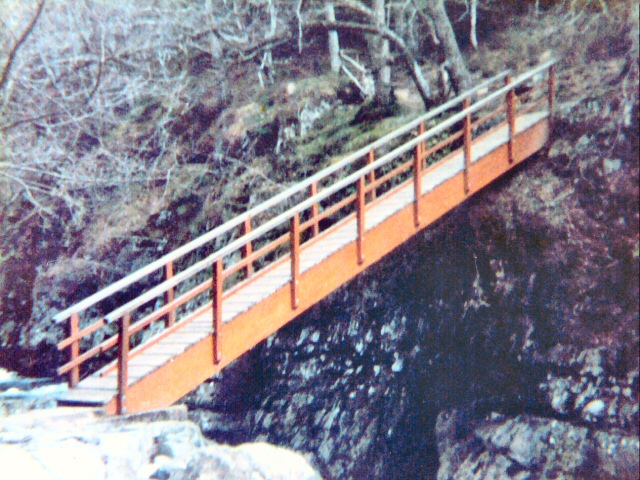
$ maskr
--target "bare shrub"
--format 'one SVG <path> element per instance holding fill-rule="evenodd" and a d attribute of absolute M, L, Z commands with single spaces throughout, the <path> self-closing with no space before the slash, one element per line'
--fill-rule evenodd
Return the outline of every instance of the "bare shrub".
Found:
<path fill-rule="evenodd" d="M 261 51 L 260 45 L 266 37 L 264 21 L 270 2 L 263 2 L 251 8 L 237 2 L 139 1 L 105 2 L 94 0 L 70 0 L 65 2 L 46 2 L 29 35 L 15 50 L 26 18 L 35 18 L 36 3 L 10 9 L 6 28 L 0 32 L 0 45 L 16 53 L 9 61 L 5 58 L 2 74 L 6 80 L 0 88 L 0 181 L 3 186 L 0 201 L 5 205 L 24 199 L 40 214 L 64 214 L 73 225 L 81 226 L 92 204 L 110 202 L 114 190 L 163 183 L 191 146 L 184 140 L 184 121 L 198 121 L 208 115 L 198 110 L 203 102 L 213 103 L 227 92 L 225 65 L 237 58 L 246 58 Z"/>

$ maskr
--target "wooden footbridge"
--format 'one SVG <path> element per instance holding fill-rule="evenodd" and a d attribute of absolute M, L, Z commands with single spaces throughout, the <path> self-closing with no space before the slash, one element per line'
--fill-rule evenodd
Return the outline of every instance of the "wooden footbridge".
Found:
<path fill-rule="evenodd" d="M 56 322 L 68 322 L 68 335 L 57 347 L 68 352 L 68 360 L 57 372 L 68 375 L 69 389 L 58 398 L 61 404 L 103 407 L 108 414 L 132 413 L 170 405 L 332 292 L 485 186 L 545 146 L 548 141 L 554 101 L 555 78 L 553 61 L 513 78 L 505 71 L 371 144 L 54 316 Z"/>

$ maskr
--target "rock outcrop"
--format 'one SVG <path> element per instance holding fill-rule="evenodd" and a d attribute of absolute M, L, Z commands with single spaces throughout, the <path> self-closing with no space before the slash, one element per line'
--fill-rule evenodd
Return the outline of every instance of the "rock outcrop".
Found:
<path fill-rule="evenodd" d="M 186 419 L 186 410 L 179 407 L 136 416 L 113 418 L 103 418 L 98 410 L 62 408 L 32 411 L 0 420 L 0 477 L 5 478 L 19 478 L 45 480 L 63 479 L 68 480 L 185 480 L 189 479 L 214 480 L 322 480 L 303 456 L 289 450 L 264 443 L 257 443 L 234 446 L 219 445 L 205 439 L 197 425 Z"/>
<path fill-rule="evenodd" d="M 638 437 L 627 435 L 618 430 L 599 430 L 552 419 L 525 415 L 508 418 L 494 412 L 485 418 L 473 420 L 464 412 L 454 410 L 441 413 L 435 426 L 440 456 L 440 467 L 437 480 L 508 479 L 526 480 L 539 479 L 601 479 L 634 480 L 638 478 Z"/>

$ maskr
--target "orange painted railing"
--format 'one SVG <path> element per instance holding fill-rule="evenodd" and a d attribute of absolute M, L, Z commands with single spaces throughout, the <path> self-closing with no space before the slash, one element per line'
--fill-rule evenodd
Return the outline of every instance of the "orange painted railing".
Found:
<path fill-rule="evenodd" d="M 506 72 L 497 75 L 292 187 L 94 294 L 55 316 L 55 322 L 68 321 L 68 336 L 58 344 L 59 350 L 68 350 L 69 360 L 57 370 L 59 375 L 67 374 L 70 388 L 77 385 L 81 376 L 93 373 L 89 369 L 79 370 L 86 362 L 117 348 L 117 363 L 99 370 L 101 376 L 118 369 L 118 404 L 124 404 L 128 382 L 128 364 L 130 359 L 179 329 L 205 311 L 211 310 L 215 360 L 220 361 L 219 347 L 224 299 L 276 262 L 288 256 L 290 265 L 291 306 L 294 310 L 299 303 L 297 281 L 300 274 L 300 250 L 309 240 L 321 241 L 320 237 L 335 224 L 355 217 L 357 225 L 357 253 L 359 262 L 363 262 L 366 205 L 382 197 L 395 186 L 410 181 L 414 184 L 414 223 L 420 225 L 421 180 L 449 150 L 462 146 L 464 154 L 464 186 L 466 194 L 470 191 L 469 176 L 472 141 L 481 133 L 507 124 L 509 131 L 509 160 L 513 161 L 516 116 L 542 108 L 552 114 L 555 89 L 555 68 L 552 60 L 514 79 Z M 89 317 L 87 312 L 104 310 L 105 301 L 128 294 L 134 298 L 97 319 Z M 104 339 L 97 345 L 82 349 L 99 331 Z M 151 327 L 160 332 L 150 341 L 141 338 Z M 143 292 L 135 296 L 127 292 L 134 288 Z M 384 151 L 376 161 L 378 150 Z"/>

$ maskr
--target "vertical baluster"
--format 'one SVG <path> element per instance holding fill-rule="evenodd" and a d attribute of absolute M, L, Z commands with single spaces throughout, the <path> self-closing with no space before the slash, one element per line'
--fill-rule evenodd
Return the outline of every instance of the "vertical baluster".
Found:
<path fill-rule="evenodd" d="M 316 203 L 311 206 L 311 220 L 315 220 L 318 215 L 318 204 Z M 317 194 L 317 183 L 313 182 L 309 187 L 309 197 L 312 197 Z M 319 233 L 319 223 L 316 221 L 314 221 L 311 231 L 312 231 L 312 238 L 317 236 Z"/>
<path fill-rule="evenodd" d="M 221 344 L 222 316 L 222 308 L 223 276 L 223 260 L 220 258 L 214 262 L 212 270 L 212 288 L 211 295 L 212 299 L 213 333 L 214 364 L 219 364 L 222 358 L 221 353 Z"/>
<path fill-rule="evenodd" d="M 119 320 L 118 345 L 118 373 L 117 386 L 118 390 L 117 399 L 117 412 L 119 415 L 127 413 L 126 402 L 126 398 L 129 378 L 128 371 L 128 364 L 130 344 L 129 330 L 131 318 L 131 314 L 127 313 Z"/>
<path fill-rule="evenodd" d="M 357 258 L 358 264 L 362 264 L 364 261 L 364 245 L 365 223 L 365 197 L 364 193 L 365 189 L 365 177 L 359 177 L 357 184 Z"/>
<path fill-rule="evenodd" d="M 510 89 L 507 93 L 506 97 L 507 117 L 509 134 L 508 141 L 508 160 L 509 164 L 513 163 L 515 159 L 515 137 L 516 133 L 515 124 L 515 93 L 513 89 Z M 511 76 L 507 74 L 505 81 L 508 86 L 511 82 Z"/>
<path fill-rule="evenodd" d="M 170 261 L 164 267 L 165 280 L 168 280 L 172 278 L 174 274 L 173 263 L 174 262 Z M 175 324 L 175 310 L 173 307 L 168 314 L 165 320 L 165 327 L 168 328 Z M 165 304 L 172 302 L 175 298 L 175 287 L 170 287 L 165 293 Z"/>
<path fill-rule="evenodd" d="M 298 294 L 299 274 L 299 258 L 300 252 L 299 229 L 300 221 L 298 212 L 291 218 L 290 227 L 290 246 L 291 268 L 291 306 L 294 310 L 298 308 L 299 302 Z"/>
<path fill-rule="evenodd" d="M 375 180 L 375 170 L 373 170 L 367 174 L 367 181 L 370 185 L 371 184 L 376 181 Z M 374 162 L 374 150 L 370 150 L 367 155 L 367 165 L 373 164 Z M 370 201 L 376 198 L 376 190 L 374 187 L 369 194 L 369 199 Z"/>
<path fill-rule="evenodd" d="M 417 229 L 421 222 L 419 207 L 419 202 L 422 195 L 421 191 L 422 175 L 421 176 L 423 161 L 422 157 L 423 155 L 423 143 L 421 142 L 415 146 L 413 169 L 414 181 L 414 224 Z M 424 124 L 421 123 L 418 128 L 418 135 L 424 134 Z"/>
<path fill-rule="evenodd" d="M 464 119 L 463 133 L 464 143 L 464 190 L 465 194 L 469 193 L 471 188 L 470 181 L 471 152 L 472 143 L 471 142 L 471 115 L 467 114 Z M 466 97 L 463 102 L 463 110 L 470 108 L 470 101 L 469 97 Z"/>
<path fill-rule="evenodd" d="M 424 155 L 426 150 L 426 146 L 425 142 L 420 142 L 420 157 L 421 169 L 425 168 L 426 166 L 426 158 Z M 421 123 L 418 127 L 418 134 L 419 136 L 423 134 L 425 132 L 425 128 L 424 123 Z"/>
<path fill-rule="evenodd" d="M 252 241 L 248 241 L 241 249 L 242 257 L 244 259 L 251 255 L 253 251 L 252 245 Z M 252 221 L 250 216 L 244 222 L 242 226 L 242 236 L 247 235 L 251 232 L 252 228 Z M 244 269 L 245 273 L 245 278 L 249 278 L 253 273 L 253 263 L 249 262 Z"/>
<path fill-rule="evenodd" d="M 75 313 L 71 315 L 69 322 L 69 337 L 75 337 L 79 330 L 79 315 Z M 68 372 L 68 384 L 71 389 L 79 383 L 79 366 L 75 366 Z M 69 347 L 69 361 L 72 362 L 76 360 L 79 355 L 79 345 L 76 339 Z"/>

